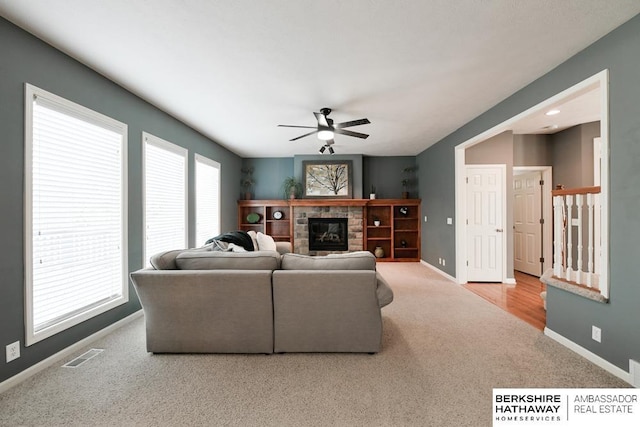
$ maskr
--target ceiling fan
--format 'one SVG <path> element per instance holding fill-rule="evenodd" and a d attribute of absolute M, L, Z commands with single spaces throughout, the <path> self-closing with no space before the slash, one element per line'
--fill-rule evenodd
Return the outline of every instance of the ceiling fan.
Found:
<path fill-rule="evenodd" d="M 318 112 L 314 112 L 317 122 L 317 126 L 280 125 L 277 126 L 282 127 L 306 128 L 315 130 L 292 139 L 289 141 L 294 141 L 310 135 L 317 134 L 318 139 L 325 141 L 325 145 L 320 149 L 320 153 L 324 153 L 327 148 L 330 154 L 334 154 L 334 149 L 330 146 L 334 144 L 334 135 L 338 134 L 365 139 L 370 135 L 344 129 L 344 128 L 356 126 L 370 123 L 370 121 L 366 118 L 340 123 L 334 124 L 333 119 L 328 117 L 332 110 L 325 107 Z"/>

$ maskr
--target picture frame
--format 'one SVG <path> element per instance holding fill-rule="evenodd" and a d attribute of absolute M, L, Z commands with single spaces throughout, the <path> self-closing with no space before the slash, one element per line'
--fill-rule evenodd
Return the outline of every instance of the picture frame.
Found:
<path fill-rule="evenodd" d="M 304 198 L 353 198 L 353 164 L 352 160 L 324 160 L 320 161 L 302 161 Z"/>

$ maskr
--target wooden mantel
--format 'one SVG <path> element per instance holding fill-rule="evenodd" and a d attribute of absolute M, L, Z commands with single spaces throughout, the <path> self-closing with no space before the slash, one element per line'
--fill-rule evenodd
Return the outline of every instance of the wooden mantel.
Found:
<path fill-rule="evenodd" d="M 285 206 L 314 206 L 355 206 L 382 205 L 397 204 L 395 205 L 408 204 L 412 204 L 419 203 L 419 199 L 360 199 L 338 198 L 306 198 L 302 199 L 290 199 L 286 200 L 282 199 L 266 200 L 242 200 L 238 201 L 239 205 L 250 206 L 274 205 Z"/>

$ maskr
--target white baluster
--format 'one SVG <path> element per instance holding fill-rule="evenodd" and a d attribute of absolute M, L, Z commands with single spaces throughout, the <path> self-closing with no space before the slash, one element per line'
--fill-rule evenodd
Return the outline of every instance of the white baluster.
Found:
<path fill-rule="evenodd" d="M 554 222 L 554 260 L 553 266 L 554 276 L 558 277 L 562 277 L 562 263 L 563 233 L 563 207 L 564 201 L 562 196 L 553 196 Z"/>
<path fill-rule="evenodd" d="M 583 234 L 582 236 L 583 224 L 582 220 L 583 214 L 583 195 L 579 193 L 576 197 L 577 219 L 578 224 L 577 225 L 577 272 L 575 281 L 579 284 L 582 284 L 583 272 Z"/>
<path fill-rule="evenodd" d="M 572 251 L 573 247 L 572 238 L 573 231 L 572 224 L 573 199 L 573 195 L 567 195 L 566 200 L 566 242 L 567 240 L 566 249 L 566 273 L 565 277 L 567 281 L 572 281 L 573 264 L 573 260 Z"/>
<path fill-rule="evenodd" d="M 590 193 L 587 196 L 588 224 L 588 244 L 587 253 L 588 251 L 587 270 L 586 284 L 589 288 L 593 286 L 592 280 L 593 272 L 593 252 L 594 250 L 593 245 L 594 233 L 593 235 L 594 227 L 594 195 Z"/>

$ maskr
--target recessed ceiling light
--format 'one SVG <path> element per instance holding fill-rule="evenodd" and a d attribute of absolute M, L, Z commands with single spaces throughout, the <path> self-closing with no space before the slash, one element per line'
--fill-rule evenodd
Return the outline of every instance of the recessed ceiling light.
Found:
<path fill-rule="evenodd" d="M 560 110 L 554 109 L 552 109 L 545 113 L 548 116 L 552 116 L 560 113 Z"/>

